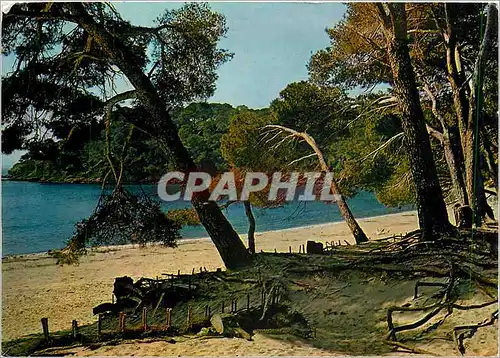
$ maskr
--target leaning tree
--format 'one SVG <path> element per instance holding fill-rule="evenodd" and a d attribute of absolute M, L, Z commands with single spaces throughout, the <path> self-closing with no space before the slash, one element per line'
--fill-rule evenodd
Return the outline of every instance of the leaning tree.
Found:
<path fill-rule="evenodd" d="M 218 41 L 226 32 L 225 20 L 223 16 L 210 10 L 207 5 L 190 3 L 177 10 L 168 10 L 159 16 L 154 27 L 136 26 L 127 21 L 108 3 L 50 3 L 16 4 L 4 14 L 2 24 L 4 53 L 16 58 L 15 69 L 2 80 L 9 85 L 2 88 L 5 106 L 2 111 L 4 140 L 10 144 L 10 150 L 21 148 L 32 139 L 34 129 L 40 125 L 48 129 L 53 121 L 88 121 L 96 116 L 106 118 L 116 105 L 127 100 L 144 110 L 149 116 L 128 120 L 139 130 L 149 135 L 163 148 L 176 170 L 188 172 L 196 169 L 195 163 L 181 141 L 171 117 L 171 109 L 197 98 L 205 98 L 214 93 L 217 67 L 231 58 L 231 54 L 217 47 Z M 204 191 L 193 196 L 192 203 L 227 267 L 232 268 L 247 263 L 250 257 L 239 237 L 215 203 L 208 201 L 210 192 Z M 132 88 L 117 94 L 117 84 L 127 82 Z"/>

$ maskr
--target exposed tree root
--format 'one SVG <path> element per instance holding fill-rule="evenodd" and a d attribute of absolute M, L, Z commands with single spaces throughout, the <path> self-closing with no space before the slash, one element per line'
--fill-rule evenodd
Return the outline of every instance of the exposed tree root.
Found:
<path fill-rule="evenodd" d="M 438 356 L 440 355 L 426 350 L 404 344 L 403 343 L 389 340 L 384 340 L 383 343 L 384 343 L 391 346 L 401 348 L 408 351 L 412 353 L 422 354 L 432 356 Z"/>
<path fill-rule="evenodd" d="M 417 281 L 415 285 L 414 294 L 414 298 L 415 300 L 418 296 L 418 287 L 423 287 L 421 286 L 428 287 L 442 287 L 442 288 L 447 286 L 446 284 L 439 282 L 433 282 Z"/>
<path fill-rule="evenodd" d="M 483 322 L 473 325 L 466 325 L 458 326 L 454 327 L 453 332 L 453 339 L 455 343 L 457 351 L 462 355 L 466 354 L 465 353 L 464 339 L 473 337 L 472 336 L 476 333 L 479 328 L 491 325 L 498 319 L 498 309 L 492 313 L 490 318 L 483 321 Z M 479 308 L 476 306 L 474 307 L 470 306 L 466 309 Z M 486 305 L 477 305 L 483 307 Z M 457 333 L 461 331 L 465 332 Z"/>
<path fill-rule="evenodd" d="M 414 300 L 418 297 L 420 287 L 441 287 L 440 291 L 434 295 L 439 301 L 430 305 L 419 307 L 389 307 L 387 311 L 387 321 L 389 333 L 385 342 L 418 353 L 422 353 L 411 347 L 400 344 L 397 340 L 396 333 L 421 327 L 442 311 L 447 310 L 447 315 L 432 327 L 439 326 L 455 310 L 469 310 L 483 308 L 497 303 L 496 298 L 486 288 L 498 288 L 497 269 L 497 258 L 494 250 L 495 246 L 487 236 L 489 232 L 476 235 L 476 240 L 462 240 L 454 238 L 448 238 L 432 242 L 421 241 L 418 235 L 414 232 L 396 242 L 391 243 L 385 242 L 378 248 L 369 250 L 372 256 L 371 260 L 385 266 L 382 262 L 386 262 L 390 259 L 393 265 L 401 260 L 407 260 L 407 267 L 421 261 L 422 257 L 433 257 L 432 261 L 427 259 L 424 261 L 432 262 L 436 268 L 422 270 L 441 276 L 446 270 L 448 278 L 447 283 L 417 281 L 414 290 Z M 455 303 L 458 298 L 457 287 L 460 282 L 469 282 L 484 291 L 495 300 L 479 304 L 465 306 Z M 455 327 L 453 331 L 453 338 L 459 353 L 464 355 L 465 351 L 463 340 L 472 336 L 478 328 L 493 324 L 498 317 L 498 309 L 490 318 L 479 324 Z M 399 326 L 395 326 L 393 322 L 393 312 L 415 312 L 417 311 L 427 312 L 423 317 L 412 323 Z M 419 266 L 410 268 L 416 270 Z"/>

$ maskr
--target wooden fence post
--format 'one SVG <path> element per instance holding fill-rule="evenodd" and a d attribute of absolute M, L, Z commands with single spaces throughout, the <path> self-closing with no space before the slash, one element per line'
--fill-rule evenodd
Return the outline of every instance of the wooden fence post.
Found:
<path fill-rule="evenodd" d="M 192 309 L 191 305 L 188 305 L 187 318 L 187 328 L 189 329 L 191 328 L 192 316 Z"/>
<path fill-rule="evenodd" d="M 120 312 L 119 315 L 119 330 L 120 332 L 124 332 L 125 330 L 125 320 L 126 314 L 124 312 Z"/>
<path fill-rule="evenodd" d="M 77 333 L 78 329 L 78 325 L 77 320 L 73 320 L 72 323 L 72 335 L 75 340 L 77 337 L 78 331 Z"/>
<path fill-rule="evenodd" d="M 142 316 L 143 330 L 146 331 L 147 331 L 147 308 L 145 307 L 143 307 Z"/>
<path fill-rule="evenodd" d="M 292 253 L 292 249 L 290 245 L 289 248 L 289 253 Z"/>
<path fill-rule="evenodd" d="M 48 341 L 49 339 L 49 333 L 48 322 L 48 318 L 42 318 L 41 321 L 44 338 L 44 339 Z"/>
<path fill-rule="evenodd" d="M 97 333 L 99 337 L 101 336 L 102 332 L 102 315 L 100 312 L 98 315 L 97 329 Z"/>
<path fill-rule="evenodd" d="M 167 329 L 170 328 L 170 327 L 172 323 L 172 318 L 171 316 L 172 312 L 172 308 L 167 308 L 166 311 L 166 323 Z"/>

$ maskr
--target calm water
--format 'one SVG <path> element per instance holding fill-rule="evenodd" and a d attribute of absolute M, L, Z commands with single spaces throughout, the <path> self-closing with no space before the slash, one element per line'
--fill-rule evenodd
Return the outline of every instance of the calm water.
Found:
<path fill-rule="evenodd" d="M 2 181 L 2 255 L 42 252 L 63 247 L 66 241 L 72 234 L 76 222 L 89 216 L 93 211 L 100 193 L 100 185 L 76 184 L 47 184 L 26 182 Z M 269 209 L 254 209 L 257 225 L 257 231 L 273 230 L 331 222 L 342 221 L 336 205 L 314 202 L 302 203 L 292 202 L 281 208 Z M 375 199 L 374 194 L 362 193 L 349 201 L 351 209 L 356 217 L 368 217 L 403 211 L 403 209 L 386 208 Z M 238 233 L 246 233 L 247 223 L 243 205 L 239 203 L 232 205 L 224 212 Z M 182 234 L 184 238 L 196 238 L 208 235 L 202 226 L 184 228 Z M 162 204 L 164 210 L 189 206 L 185 201 Z M 156 195 L 156 186 L 148 185 L 142 188 L 147 192 Z M 139 190 L 139 186 L 133 186 L 132 190 Z"/>

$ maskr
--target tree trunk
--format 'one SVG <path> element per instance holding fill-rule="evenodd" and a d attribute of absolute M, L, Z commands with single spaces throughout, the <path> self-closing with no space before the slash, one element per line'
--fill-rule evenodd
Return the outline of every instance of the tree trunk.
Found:
<path fill-rule="evenodd" d="M 441 125 L 442 133 L 427 125 L 428 133 L 437 139 L 440 143 L 442 145 L 450 176 L 452 182 L 453 192 L 457 201 L 461 206 L 468 205 L 468 198 L 464 180 L 463 161 L 463 156 L 459 133 L 456 125 L 449 125 L 438 109 L 437 100 L 435 96 L 428 85 L 424 83 L 424 89 L 432 103 L 432 112 Z"/>
<path fill-rule="evenodd" d="M 421 106 L 415 78 L 415 74 L 412 66 L 407 43 L 407 32 L 405 4 L 392 3 L 383 5 L 377 4 L 380 15 L 384 24 L 388 46 L 388 55 L 393 76 L 395 94 L 397 98 L 402 116 L 402 124 L 416 194 L 416 203 L 420 227 L 426 239 L 436 238 L 452 229 L 448 219 L 446 207 L 438 180 L 437 173 Z M 390 12 L 385 11 L 386 6 Z"/>
<path fill-rule="evenodd" d="M 248 227 L 248 249 L 251 254 L 255 254 L 255 232 L 256 224 L 254 216 L 252 211 L 251 204 L 249 201 L 244 201 L 245 213 L 247 217 L 249 226 Z"/>
<path fill-rule="evenodd" d="M 92 16 L 88 14 L 83 4 L 79 3 L 68 4 L 78 17 L 77 22 L 94 40 L 109 57 L 110 61 L 116 65 L 124 74 L 136 90 L 136 96 L 151 117 L 151 121 L 147 123 L 134 123 L 151 134 L 164 143 L 169 148 L 169 156 L 172 160 L 176 169 L 187 173 L 196 169 L 194 162 L 178 136 L 177 130 L 167 110 L 168 106 L 162 101 L 150 80 L 143 72 L 141 68 L 134 60 L 135 56 L 123 43 L 120 39 L 111 35 L 105 28 L 95 22 Z M 250 261 L 250 256 L 240 239 L 215 202 L 208 201 L 209 195 L 208 190 L 193 196 L 192 203 L 199 216 L 201 223 L 203 224 L 219 252 L 224 263 L 229 270 L 246 264 Z"/>
<path fill-rule="evenodd" d="M 482 218 L 492 212 L 490 207 L 485 200 L 484 185 L 477 161 L 477 140 L 478 131 L 474 116 L 481 113 L 478 109 L 478 94 L 483 90 L 476 85 L 480 80 L 484 57 L 489 48 L 492 21 L 489 15 L 485 32 L 474 68 L 473 85 L 469 87 L 465 85 L 468 81 L 462 67 L 462 61 L 456 38 L 453 20 L 456 16 L 451 14 L 454 8 L 444 4 L 446 27 L 443 31 L 444 42 L 446 47 L 447 75 L 452 92 L 463 156 L 463 172 L 467 195 L 467 201 L 473 210 L 474 222 L 477 226 L 481 225 Z M 492 7 L 488 5 L 488 14 L 491 13 Z"/>
<path fill-rule="evenodd" d="M 368 241 L 368 238 L 355 219 L 346 202 L 343 195 L 341 194 L 336 182 L 335 179 L 332 179 L 331 190 L 332 194 L 336 194 L 341 197 L 337 200 L 337 204 L 340 212 L 348 226 L 354 237 L 357 245 L 358 244 Z"/>
<path fill-rule="evenodd" d="M 498 166 L 496 162 L 495 163 L 494 153 L 498 152 L 498 148 L 495 150 L 486 130 L 484 130 L 484 124 L 482 124 L 481 137 L 482 147 L 484 148 L 485 156 L 485 161 L 487 166 L 488 172 L 493 182 L 495 188 L 498 190 Z"/>
<path fill-rule="evenodd" d="M 487 8 L 487 18 L 484 35 L 481 43 L 478 55 L 475 62 L 469 99 L 469 110 L 467 124 L 467 134 L 464 151 L 466 174 L 466 185 L 469 196 L 469 200 L 473 213 L 473 221 L 476 226 L 480 226 L 485 213 L 483 209 L 485 201 L 484 185 L 480 171 L 479 154 L 479 122 L 481 124 L 483 92 L 483 73 L 486 56 L 491 46 L 491 34 L 493 30 L 493 24 L 492 13 L 494 10 L 494 4 L 489 4 Z"/>
<path fill-rule="evenodd" d="M 449 128 L 445 128 L 443 132 L 443 143 L 442 143 L 446 161 L 452 182 L 453 188 L 457 201 L 462 205 L 468 205 L 468 198 L 463 175 L 462 166 L 459 158 L 461 157 L 461 147 L 459 142 L 451 143 L 458 138 L 450 136 Z"/>
<path fill-rule="evenodd" d="M 331 188 L 332 194 L 341 196 L 337 201 L 337 203 L 340 212 L 354 237 L 357 245 L 358 244 L 368 241 L 368 238 L 355 219 L 339 189 L 335 178 L 332 176 Z M 268 125 L 269 128 L 277 128 L 287 132 L 292 133 L 293 136 L 302 138 L 314 151 L 317 157 L 323 172 L 327 173 L 331 172 L 321 151 L 317 145 L 313 137 L 305 132 L 298 132 L 292 129 L 278 125 Z"/>

